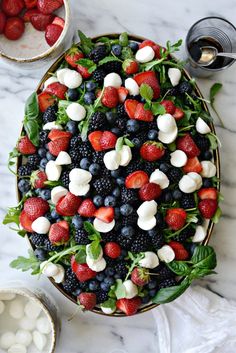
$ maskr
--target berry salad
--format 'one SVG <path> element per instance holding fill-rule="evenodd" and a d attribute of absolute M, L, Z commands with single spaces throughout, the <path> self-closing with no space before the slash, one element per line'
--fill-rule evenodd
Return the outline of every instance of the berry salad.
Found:
<path fill-rule="evenodd" d="M 123 32 L 120 36 L 103 37 L 92 40 L 79 31 L 81 42 L 74 46 L 60 59 L 55 72 L 50 72 L 39 90 L 28 98 L 25 109 L 24 127 L 15 149 L 10 153 L 9 168 L 18 159 L 17 178 L 21 200 L 17 207 L 10 208 L 3 223 L 16 223 L 21 236 L 28 235 L 33 250 L 29 251 L 29 258 L 19 257 L 11 263 L 12 267 L 25 271 L 31 269 L 33 274 L 43 274 L 52 279 L 66 295 L 85 309 L 112 315 L 133 315 L 144 308 L 172 301 L 184 292 L 195 278 L 199 278 L 212 273 L 216 265 L 216 257 L 213 248 L 206 245 L 212 224 L 217 222 L 221 213 L 218 204 L 220 200 L 218 170 L 215 160 L 218 140 L 212 130 L 211 118 L 195 85 L 194 80 L 190 80 L 183 69 L 183 63 L 175 60 L 171 54 L 179 49 L 181 41 L 172 45 L 167 41 L 166 49 L 149 40 L 136 41 Z"/>

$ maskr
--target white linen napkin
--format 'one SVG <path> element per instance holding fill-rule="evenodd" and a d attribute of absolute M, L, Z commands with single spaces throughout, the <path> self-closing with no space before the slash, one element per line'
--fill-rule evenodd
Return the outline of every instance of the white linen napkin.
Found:
<path fill-rule="evenodd" d="M 157 325 L 158 348 L 157 353 L 236 353 L 236 302 L 227 300 L 212 292 L 199 286 L 192 286 L 184 294 L 173 302 L 160 306 L 153 310 L 153 316 Z"/>

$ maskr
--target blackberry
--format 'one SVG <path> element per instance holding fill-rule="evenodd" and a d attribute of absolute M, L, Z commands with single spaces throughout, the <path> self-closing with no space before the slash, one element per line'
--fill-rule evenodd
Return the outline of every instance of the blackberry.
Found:
<path fill-rule="evenodd" d="M 39 137 L 40 146 L 42 146 L 46 144 L 48 135 L 48 132 L 44 130 L 42 130 L 41 132 L 40 130 Z"/>
<path fill-rule="evenodd" d="M 138 217 L 136 212 L 133 212 L 132 214 L 126 217 L 122 217 L 122 226 L 128 226 L 132 225 L 130 226 L 137 224 L 137 219 Z"/>
<path fill-rule="evenodd" d="M 87 232 L 83 229 L 76 229 L 75 232 L 75 242 L 79 244 L 80 245 L 86 245 L 90 243 L 91 242 L 88 238 L 88 236 Z"/>
<path fill-rule="evenodd" d="M 170 183 L 175 183 L 175 184 L 179 182 L 182 177 L 183 174 L 182 173 L 180 169 L 176 168 L 170 168 L 167 173 L 168 178 L 170 181 Z"/>
<path fill-rule="evenodd" d="M 151 241 L 153 246 L 155 249 L 156 250 L 160 249 L 164 244 L 165 243 L 163 233 L 159 232 L 157 232 L 155 236 L 154 234 L 151 238 Z"/>
<path fill-rule="evenodd" d="M 44 246 L 45 240 L 48 238 L 43 234 L 33 233 L 30 238 L 30 240 L 35 246 L 40 247 Z"/>
<path fill-rule="evenodd" d="M 41 159 L 39 155 L 35 154 L 33 155 L 31 155 L 29 156 L 27 161 L 29 165 L 31 165 L 33 167 L 38 167 L 39 164 Z"/>
<path fill-rule="evenodd" d="M 93 163 L 97 163 L 103 165 L 103 158 L 105 154 L 105 152 L 103 151 L 96 151 L 92 153 L 92 159 Z"/>
<path fill-rule="evenodd" d="M 80 282 L 79 287 L 80 285 L 81 290 L 84 291 L 88 290 L 88 281 L 84 282 Z"/>
<path fill-rule="evenodd" d="M 65 280 L 62 284 L 63 287 L 66 292 L 70 293 L 74 291 L 77 287 L 78 285 L 78 281 L 75 274 L 74 273 L 71 268 L 68 268 L 66 271 L 65 276 Z"/>
<path fill-rule="evenodd" d="M 67 170 L 63 172 L 61 176 L 61 180 L 62 182 L 64 187 L 68 188 L 69 186 L 70 181 L 69 176 L 70 171 L 67 171 Z"/>
<path fill-rule="evenodd" d="M 70 148 L 74 148 L 78 147 L 81 141 L 81 138 L 79 136 L 75 136 L 71 138 L 70 143 Z"/>
<path fill-rule="evenodd" d="M 74 163 L 79 161 L 80 153 L 79 155 L 78 147 L 77 147 L 73 149 L 71 149 L 68 151 L 71 158 L 72 162 L 74 162 Z"/>
<path fill-rule="evenodd" d="M 136 133 L 134 137 L 139 139 L 141 143 L 141 145 L 144 144 L 147 140 L 148 142 L 148 135 L 147 131 L 139 131 L 141 132 Z"/>
<path fill-rule="evenodd" d="M 101 233 L 102 240 L 105 242 L 111 242 L 116 241 L 117 237 L 117 233 L 113 230 L 112 231 L 105 233 Z"/>
<path fill-rule="evenodd" d="M 98 83 L 98 84 L 102 84 L 104 79 L 107 74 L 106 73 L 103 69 L 99 68 L 97 69 L 93 72 L 93 76 L 92 76 L 94 81 Z"/>
<path fill-rule="evenodd" d="M 116 120 L 115 124 L 117 128 L 118 127 L 122 132 L 126 130 L 127 118 L 124 116 L 120 117 Z"/>
<path fill-rule="evenodd" d="M 93 183 L 94 190 L 95 189 L 97 193 L 97 194 L 103 197 L 104 197 L 110 194 L 113 188 L 113 183 L 111 179 L 107 177 L 103 177 L 98 179 Z"/>
<path fill-rule="evenodd" d="M 86 142 L 82 142 L 78 147 L 78 152 L 81 158 L 90 158 L 92 156 L 92 152 L 90 143 Z"/>
<path fill-rule="evenodd" d="M 157 128 L 157 124 L 156 120 L 155 120 L 151 122 L 139 121 L 140 126 L 140 130 L 144 131 L 148 131 L 153 129 L 156 130 Z"/>
<path fill-rule="evenodd" d="M 190 238 L 190 237 L 194 236 L 195 232 L 195 229 L 192 227 L 188 227 L 186 228 L 173 238 L 174 241 L 177 241 L 182 243 L 186 241 L 186 239 Z"/>
<path fill-rule="evenodd" d="M 44 244 L 43 248 L 47 251 L 49 252 L 52 251 L 57 251 L 57 252 L 62 250 L 63 248 L 63 246 L 56 246 L 52 244 L 48 238 L 46 238 Z"/>
<path fill-rule="evenodd" d="M 159 160 L 162 161 L 169 162 L 171 157 L 170 154 L 171 152 L 170 151 L 166 149 L 165 152 L 164 156 Z"/>
<path fill-rule="evenodd" d="M 143 252 L 147 251 L 150 245 L 148 237 L 145 233 L 140 233 L 133 241 L 131 245 L 131 252 L 140 253 L 138 252 Z"/>
<path fill-rule="evenodd" d="M 25 164 L 27 165 L 20 166 L 18 169 L 18 174 L 20 177 L 29 176 L 30 176 L 32 171 L 33 171 L 33 169 L 31 165 Z"/>
<path fill-rule="evenodd" d="M 178 86 L 178 90 L 180 94 L 186 94 L 184 93 L 191 94 L 192 90 L 192 86 L 189 82 L 185 81 L 181 82 Z"/>
<path fill-rule="evenodd" d="M 177 96 L 181 93 L 179 91 L 179 87 L 177 86 L 175 87 L 174 87 L 168 90 L 168 96 Z"/>
<path fill-rule="evenodd" d="M 139 170 L 143 170 L 145 164 L 144 164 L 142 160 L 132 160 L 126 168 L 125 170 L 126 174 L 127 175 L 128 175 L 134 172 L 135 171 Z"/>
<path fill-rule="evenodd" d="M 193 193 L 187 194 L 184 193 L 180 202 L 182 208 L 186 209 L 190 209 L 196 207 L 196 206 L 194 198 L 194 194 Z"/>
<path fill-rule="evenodd" d="M 125 104 L 119 104 L 116 109 L 117 109 L 117 113 L 118 117 L 120 117 L 127 116 L 126 111 L 124 105 Z"/>
<path fill-rule="evenodd" d="M 99 45 L 97 46 L 93 49 L 92 50 L 89 54 L 88 57 L 96 63 L 97 63 L 104 58 L 107 54 L 107 50 L 105 45 Z"/>
<path fill-rule="evenodd" d="M 151 174 L 157 169 L 158 169 L 159 165 L 159 163 L 157 162 L 151 162 L 145 161 L 144 167 L 143 169 L 146 173 L 150 175 Z"/>
<path fill-rule="evenodd" d="M 169 279 L 175 277 L 175 274 L 166 266 L 164 266 L 159 269 L 158 268 L 157 274 L 158 272 L 158 278 L 160 282 L 164 280 Z"/>
<path fill-rule="evenodd" d="M 132 244 L 133 239 L 132 237 L 128 237 L 124 236 L 121 234 L 119 234 L 117 238 L 117 241 L 120 245 L 122 247 L 125 249 L 129 250 L 130 248 L 131 242 Z"/>
<path fill-rule="evenodd" d="M 56 105 L 52 105 L 54 106 L 49 106 L 44 113 L 42 117 L 44 125 L 45 123 L 46 125 L 46 123 L 55 121 L 57 118 L 56 114 L 58 109 Z"/>
<path fill-rule="evenodd" d="M 177 284 L 175 279 L 173 278 L 168 278 L 164 280 L 159 283 L 159 289 L 170 287 L 175 286 Z"/>
<path fill-rule="evenodd" d="M 120 73 L 122 67 L 122 63 L 118 61 L 111 61 L 109 62 L 108 62 L 102 65 L 101 68 L 108 74 L 113 72 L 118 73 Z"/>
<path fill-rule="evenodd" d="M 126 261 L 120 261 L 115 265 L 114 269 L 117 275 L 119 275 L 121 279 L 124 279 L 126 277 L 128 270 L 127 266 Z"/>
<path fill-rule="evenodd" d="M 98 112 L 100 111 L 93 113 L 90 119 L 89 126 L 89 130 L 91 131 L 105 129 L 107 121 L 106 120 L 106 115 L 102 112 Z"/>
<path fill-rule="evenodd" d="M 101 288 L 99 291 L 95 292 L 96 296 L 96 300 L 97 304 L 99 304 L 105 302 L 108 298 L 108 293 L 107 291 L 103 291 Z"/>
<path fill-rule="evenodd" d="M 200 135 L 201 134 L 198 134 L 194 136 L 194 140 L 199 149 L 203 152 L 208 151 L 210 148 L 210 143 L 209 139 L 205 137 Z"/>
<path fill-rule="evenodd" d="M 131 204 L 136 202 L 138 199 L 138 194 L 136 190 L 134 189 L 128 189 L 124 186 L 122 186 L 121 191 L 121 200 L 122 204 L 131 203 Z"/>

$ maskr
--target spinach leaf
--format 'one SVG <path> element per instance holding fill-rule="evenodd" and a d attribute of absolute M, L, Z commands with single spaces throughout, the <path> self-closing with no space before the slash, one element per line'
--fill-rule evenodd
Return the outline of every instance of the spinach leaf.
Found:
<path fill-rule="evenodd" d="M 174 300 L 184 293 L 187 288 L 189 287 L 190 283 L 188 279 L 184 279 L 181 284 L 174 286 L 160 289 L 152 300 L 153 303 L 159 304 L 163 304 L 168 303 Z"/>

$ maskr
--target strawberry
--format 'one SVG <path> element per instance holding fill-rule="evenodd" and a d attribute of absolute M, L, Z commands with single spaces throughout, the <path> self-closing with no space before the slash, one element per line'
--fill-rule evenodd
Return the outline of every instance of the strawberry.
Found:
<path fill-rule="evenodd" d="M 67 131 L 63 131 L 56 129 L 52 129 L 48 135 L 48 138 L 53 141 L 54 141 L 61 138 L 71 138 L 72 136 L 72 134 L 71 133 Z"/>
<path fill-rule="evenodd" d="M 51 23 L 54 17 L 53 15 L 46 15 L 39 13 L 40 14 L 35 14 L 30 16 L 30 21 L 34 28 L 39 31 L 45 31 L 48 24 L 49 25 Z"/>
<path fill-rule="evenodd" d="M 71 260 L 71 264 L 72 270 L 75 274 L 77 278 L 80 282 L 84 282 L 90 279 L 95 277 L 97 273 L 89 268 L 87 264 L 86 263 L 82 264 L 77 263 L 75 259 L 75 256 L 72 256 Z"/>
<path fill-rule="evenodd" d="M 6 20 L 6 23 L 4 29 L 4 34 L 7 39 L 12 40 L 18 40 L 23 34 L 25 29 L 25 25 L 23 20 L 21 18 L 17 17 L 11 17 Z"/>
<path fill-rule="evenodd" d="M 180 120 L 184 117 L 184 113 L 182 109 L 178 107 L 176 107 L 173 116 L 174 117 L 176 121 Z"/>
<path fill-rule="evenodd" d="M 53 24 L 60 26 L 63 30 L 65 25 L 65 20 L 63 18 L 56 16 L 53 21 L 52 24 Z"/>
<path fill-rule="evenodd" d="M 29 219 L 33 221 L 38 218 L 42 216 L 49 211 L 49 206 L 48 202 L 40 197 L 31 197 L 27 199 L 24 204 L 24 210 L 26 213 Z"/>
<path fill-rule="evenodd" d="M 50 228 L 49 234 L 49 238 L 50 242 L 54 245 L 61 245 L 65 244 L 69 241 L 70 237 L 69 232 L 69 224 L 65 221 L 59 221 L 59 222 L 52 224 Z M 66 222 L 67 226 L 65 224 Z"/>
<path fill-rule="evenodd" d="M 88 136 L 88 138 L 92 146 L 95 151 L 102 151 L 101 142 L 100 143 L 101 139 L 101 138 L 103 134 L 103 132 L 101 131 L 95 131 L 91 133 Z"/>
<path fill-rule="evenodd" d="M 143 42 L 139 44 L 139 49 L 140 49 L 147 46 L 151 46 L 155 53 L 155 57 L 159 59 L 161 58 L 161 51 L 160 53 L 161 47 L 164 51 L 166 50 L 154 42 L 150 40 L 144 40 Z"/>
<path fill-rule="evenodd" d="M 159 185 L 155 183 L 150 182 L 142 186 L 139 190 L 139 196 L 142 201 L 150 201 L 158 198 L 161 194 L 161 189 Z"/>
<path fill-rule="evenodd" d="M 136 108 L 134 118 L 135 120 L 139 120 L 147 122 L 152 122 L 154 118 L 152 113 L 151 110 L 145 109 L 143 103 L 138 103 L 137 107 Z"/>
<path fill-rule="evenodd" d="M 43 92 L 39 94 L 38 97 L 39 108 L 41 112 L 45 112 L 49 106 L 51 106 L 55 103 L 55 99 L 52 95 L 47 93 L 48 92 Z"/>
<path fill-rule="evenodd" d="M 189 254 L 188 252 L 182 244 L 176 241 L 171 241 L 168 245 L 174 250 L 175 256 L 175 260 L 179 261 L 183 261 L 188 259 L 189 258 Z"/>
<path fill-rule="evenodd" d="M 185 152 L 189 158 L 192 158 L 198 156 L 200 153 L 200 151 L 189 133 L 187 133 L 183 136 L 178 138 L 177 141 L 177 149 L 179 149 Z"/>
<path fill-rule="evenodd" d="M 166 111 L 166 113 L 173 115 L 176 109 L 176 108 L 172 101 L 168 100 L 164 100 L 159 103 L 163 106 L 164 106 L 164 107 Z"/>
<path fill-rule="evenodd" d="M 63 6 L 63 0 L 38 0 L 37 3 L 38 8 L 41 13 L 46 14 L 50 14 L 54 12 L 54 11 L 58 9 L 62 6 Z"/>
<path fill-rule="evenodd" d="M 38 170 L 32 173 L 30 178 L 31 184 L 34 188 L 44 188 L 45 186 L 45 181 L 47 181 L 47 176 L 45 172 Z"/>
<path fill-rule="evenodd" d="M 70 139 L 68 138 L 60 138 L 54 141 L 49 142 L 48 145 L 49 152 L 54 156 L 58 156 L 58 154 L 62 151 L 67 151 L 69 146 Z"/>
<path fill-rule="evenodd" d="M 100 143 L 102 150 L 106 150 L 114 148 L 116 144 L 117 138 L 117 136 L 113 133 L 109 131 L 104 131 L 100 140 Z"/>
<path fill-rule="evenodd" d="M 5 27 L 6 21 L 6 16 L 0 9 L 0 34 L 3 33 Z"/>
<path fill-rule="evenodd" d="M 82 292 L 82 294 L 81 292 L 77 298 L 78 304 L 84 308 L 86 310 L 91 310 L 95 307 L 96 303 L 96 294 L 94 293 Z"/>
<path fill-rule="evenodd" d="M 37 5 L 37 1 L 39 0 L 24 0 L 25 6 L 27 9 L 32 9 L 36 7 Z"/>
<path fill-rule="evenodd" d="M 81 75 L 84 79 L 86 79 L 90 77 L 91 77 L 91 75 L 93 74 L 89 73 L 88 68 L 85 67 L 79 64 L 77 66 L 77 70 Z"/>
<path fill-rule="evenodd" d="M 9 16 L 13 17 L 19 15 L 22 10 L 23 10 L 24 6 L 25 5 L 23 0 L 2 0 L 2 4 L 1 5 L 2 9 L 7 16 Z"/>
<path fill-rule="evenodd" d="M 24 230 L 26 230 L 28 232 L 33 232 L 32 225 L 33 221 L 32 221 L 24 210 L 20 213 L 19 219 L 20 223 L 20 224 Z"/>
<path fill-rule="evenodd" d="M 46 29 L 45 36 L 45 38 L 49 46 L 53 46 L 56 43 L 60 36 L 63 30 L 64 29 L 60 26 L 53 24 L 49 24 Z"/>
<path fill-rule="evenodd" d="M 186 173 L 193 172 L 200 173 L 202 170 L 202 166 L 198 158 L 199 157 L 195 157 L 191 158 L 188 158 L 186 165 L 183 168 L 184 172 Z"/>
<path fill-rule="evenodd" d="M 124 104 L 125 109 L 127 114 L 128 114 L 129 118 L 134 119 L 136 109 L 139 103 L 138 101 L 131 99 L 127 99 Z"/>
<path fill-rule="evenodd" d="M 76 46 L 72 46 L 72 48 L 67 52 L 65 56 L 65 60 L 66 60 L 68 64 L 74 68 L 77 68 L 77 61 L 78 61 L 84 57 L 84 55 Z"/>
<path fill-rule="evenodd" d="M 119 102 L 119 98 L 118 93 L 116 88 L 114 87 L 108 86 L 110 87 L 105 87 L 103 94 L 102 99 L 101 101 L 103 105 L 109 108 L 113 108 L 116 107 Z"/>
<path fill-rule="evenodd" d="M 165 220 L 168 225 L 171 229 L 176 231 L 180 229 L 185 225 L 187 217 L 187 214 L 185 210 L 181 208 L 174 208 L 172 209 L 168 209 L 166 215 Z"/>
<path fill-rule="evenodd" d="M 88 217 L 93 217 L 96 211 L 96 208 L 92 200 L 90 199 L 84 199 L 81 204 L 78 209 L 77 209 L 80 216 L 90 218 Z"/>
<path fill-rule="evenodd" d="M 24 22 L 30 22 L 31 16 L 35 15 L 40 14 L 39 10 L 37 9 L 30 9 L 28 10 L 24 13 L 23 18 Z"/>
<path fill-rule="evenodd" d="M 77 211 L 81 203 L 81 201 L 80 197 L 76 196 L 73 194 L 69 192 L 66 195 L 59 200 L 56 206 L 56 209 L 57 213 L 63 216 L 73 216 L 78 213 L 77 212 Z"/>
<path fill-rule="evenodd" d="M 114 217 L 114 208 L 112 207 L 100 207 L 99 210 L 98 208 L 94 214 L 95 217 L 102 221 L 106 223 L 109 223 L 113 221 Z"/>
<path fill-rule="evenodd" d="M 18 140 L 17 150 L 22 154 L 27 155 L 34 154 L 36 152 L 36 148 L 30 140 L 27 135 L 22 137 L 21 137 L 19 141 Z"/>
<path fill-rule="evenodd" d="M 139 86 L 144 83 L 150 86 L 153 90 L 153 98 L 156 99 L 160 97 L 160 86 L 156 75 L 154 71 L 145 71 L 147 72 L 143 72 L 139 73 L 133 77 Z"/>
<path fill-rule="evenodd" d="M 124 87 L 119 87 L 117 90 L 119 99 L 119 103 L 124 103 L 124 102 L 126 99 L 129 93 L 129 91 Z"/>
<path fill-rule="evenodd" d="M 132 59 L 127 59 L 123 62 L 122 67 L 125 73 L 129 75 L 137 73 L 139 69 L 139 66 L 136 60 Z"/>
<path fill-rule="evenodd" d="M 213 217 L 217 209 L 218 205 L 217 200 L 211 199 L 204 199 L 199 202 L 198 207 L 201 213 L 204 218 L 209 219 Z"/>
<path fill-rule="evenodd" d="M 50 84 L 46 87 L 45 92 L 46 92 L 63 100 L 64 98 L 65 100 L 65 93 L 66 93 L 68 89 L 65 85 L 59 83 L 59 82 L 55 82 Z"/>
<path fill-rule="evenodd" d="M 162 144 L 162 143 L 157 142 L 153 141 L 147 141 L 141 146 L 140 150 L 140 154 L 143 159 L 151 162 L 156 161 L 163 157 L 165 153 L 165 150 Z"/>
<path fill-rule="evenodd" d="M 218 194 L 217 190 L 215 188 L 211 187 L 212 188 L 202 188 L 202 189 L 198 191 L 198 196 L 201 200 L 208 199 L 217 200 Z"/>
<path fill-rule="evenodd" d="M 150 279 L 150 275 L 148 274 L 146 269 L 142 268 L 135 267 L 137 268 L 134 268 L 131 274 L 131 278 L 132 282 L 138 286 L 142 286 L 146 285 L 149 281 Z"/>
<path fill-rule="evenodd" d="M 149 182 L 149 178 L 147 173 L 141 170 L 138 170 L 128 175 L 125 180 L 125 185 L 127 189 L 132 188 L 136 189 L 137 188 L 141 188 L 141 187 Z"/>
<path fill-rule="evenodd" d="M 118 309 L 124 313 L 128 316 L 130 316 L 136 314 L 138 309 L 140 306 L 141 305 L 141 301 L 140 297 L 133 297 L 135 298 L 129 299 L 124 298 L 117 300 L 116 305 L 117 309 Z"/>
<path fill-rule="evenodd" d="M 114 259 L 118 258 L 119 257 L 121 253 L 121 249 L 120 245 L 115 242 L 109 242 L 105 244 L 104 251 L 105 255 L 106 255 L 111 258 Z"/>

